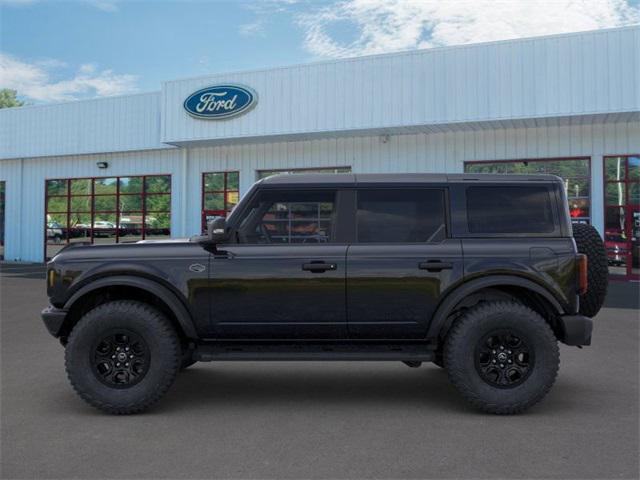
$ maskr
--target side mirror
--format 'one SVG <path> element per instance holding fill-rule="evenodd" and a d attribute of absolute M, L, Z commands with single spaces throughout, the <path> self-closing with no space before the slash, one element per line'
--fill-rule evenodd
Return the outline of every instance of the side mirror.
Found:
<path fill-rule="evenodd" d="M 210 221 L 207 226 L 207 234 L 209 242 L 215 244 L 224 243 L 228 239 L 228 235 L 226 223 L 226 219 L 223 217 L 216 217 Z"/>

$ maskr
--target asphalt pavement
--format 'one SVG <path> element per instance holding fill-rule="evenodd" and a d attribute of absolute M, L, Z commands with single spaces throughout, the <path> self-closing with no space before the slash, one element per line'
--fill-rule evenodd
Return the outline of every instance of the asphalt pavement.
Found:
<path fill-rule="evenodd" d="M 613 283 L 606 308 L 596 317 L 593 346 L 582 349 L 561 346 L 561 370 L 554 388 L 544 401 L 523 415 L 505 417 L 482 414 L 472 410 L 449 384 L 445 372 L 429 364 L 413 370 L 398 362 L 219 363 L 197 364 L 181 374 L 167 396 L 147 414 L 121 417 L 105 415 L 83 403 L 70 388 L 64 372 L 62 346 L 46 332 L 38 314 L 47 303 L 42 265 L 0 265 L 0 388 L 0 477 L 5 478 L 469 478 L 639 478 L 639 336 L 638 283 Z"/>

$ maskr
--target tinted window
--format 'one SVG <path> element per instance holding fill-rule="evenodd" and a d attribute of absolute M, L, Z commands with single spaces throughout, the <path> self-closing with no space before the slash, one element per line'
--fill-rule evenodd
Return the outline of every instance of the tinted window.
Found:
<path fill-rule="evenodd" d="M 585 157 L 580 159 L 546 159 L 488 162 L 469 162 L 465 164 L 465 172 L 472 173 L 526 174 L 552 174 L 561 177 L 564 181 L 565 189 L 569 205 L 569 209 L 572 221 L 582 223 L 589 223 L 591 214 L 590 209 L 591 202 L 590 195 L 591 188 L 590 183 L 590 159 Z M 615 166 L 611 165 L 605 160 L 605 172 L 615 171 Z"/>
<path fill-rule="evenodd" d="M 302 243 L 308 244 L 327 243 L 332 241 L 334 232 L 335 212 L 335 191 L 310 192 L 262 192 L 251 207 L 247 215 L 241 223 L 239 231 L 242 243 L 279 244 Z"/>
<path fill-rule="evenodd" d="M 469 232 L 474 233 L 487 233 L 491 234 L 508 233 L 548 233 L 554 231 L 554 224 L 549 193 L 546 187 L 530 186 L 484 186 L 480 187 L 471 187 L 466 190 L 467 196 L 467 209 Z"/>
<path fill-rule="evenodd" d="M 409 243 L 434 242 L 442 240 L 445 236 L 444 194 L 442 190 L 432 189 L 406 189 L 400 190 L 382 189 L 380 190 L 362 190 L 358 191 L 357 223 L 358 241 L 364 243 Z"/>

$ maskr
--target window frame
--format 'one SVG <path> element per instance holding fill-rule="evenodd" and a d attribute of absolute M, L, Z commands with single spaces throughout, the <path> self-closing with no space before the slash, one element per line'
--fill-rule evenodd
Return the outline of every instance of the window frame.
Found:
<path fill-rule="evenodd" d="M 83 242 L 95 243 L 96 231 L 95 224 L 97 220 L 95 215 L 114 215 L 115 219 L 113 233 L 114 243 L 121 243 L 121 230 L 120 219 L 123 213 L 140 215 L 142 219 L 140 234 L 142 240 L 147 238 L 149 230 L 155 230 L 146 226 L 146 219 L 149 214 L 169 214 L 169 232 L 171 232 L 172 198 L 172 174 L 157 174 L 129 175 L 111 175 L 100 177 L 90 177 L 44 178 L 44 258 L 47 259 L 47 247 L 51 246 L 68 245 L 73 237 L 69 233 L 73 230 L 85 230 L 88 234 Z M 47 234 L 48 226 L 47 216 L 52 215 L 64 215 L 66 221 L 63 227 L 64 234 L 60 243 L 49 242 Z M 168 192 L 147 192 L 147 179 L 154 177 L 168 177 Z M 165 196 L 169 198 L 169 210 L 158 210 L 148 211 L 146 201 L 149 196 Z M 142 180 L 140 193 L 120 193 L 121 180 L 126 178 L 138 178 Z M 120 196 L 141 196 L 140 210 L 120 210 Z M 95 204 L 96 197 L 111 197 L 116 196 L 116 210 L 95 210 Z M 90 215 L 90 225 L 88 229 L 78 229 L 71 227 L 71 214 Z M 96 193 L 96 181 L 115 178 L 116 188 L 115 193 Z M 71 189 L 71 182 L 85 180 L 90 181 L 90 192 L 73 195 Z M 49 212 L 49 198 L 61 198 L 66 199 L 66 210 L 61 212 Z M 71 211 L 72 198 L 87 198 L 90 204 L 89 209 L 80 211 Z M 49 195 L 49 184 L 53 181 L 64 182 L 66 193 Z"/>
<path fill-rule="evenodd" d="M 351 244 L 358 245 L 437 245 L 451 238 L 450 203 L 449 196 L 449 185 L 414 184 L 412 185 L 365 185 L 359 186 L 354 189 L 354 203 L 352 212 L 353 234 Z M 358 204 L 358 195 L 360 191 L 383 191 L 386 190 L 398 191 L 417 190 L 440 190 L 442 194 L 443 206 L 443 217 L 445 228 L 444 236 L 440 241 L 424 242 L 360 242 L 358 236 L 358 224 L 357 220 Z"/>
<path fill-rule="evenodd" d="M 628 215 L 631 211 L 630 191 L 629 184 L 640 184 L 640 177 L 637 181 L 629 178 L 629 157 L 640 157 L 640 154 L 608 154 L 603 156 L 602 161 L 602 167 L 603 193 L 602 197 L 603 209 L 603 231 L 605 242 L 607 241 L 606 235 L 607 225 L 607 210 L 611 208 L 624 208 L 625 217 L 625 230 L 630 229 L 633 234 L 632 215 Z M 628 250 L 627 257 L 626 274 L 624 275 L 609 273 L 609 279 L 630 280 L 636 280 L 640 279 L 640 274 L 633 274 L 633 251 L 632 234 L 627 241 Z M 625 158 L 625 163 L 624 180 L 608 180 L 606 168 L 607 160 L 613 158 Z M 617 183 L 623 183 L 625 190 L 625 205 L 615 205 L 607 203 L 607 185 Z"/>
<path fill-rule="evenodd" d="M 213 215 L 218 216 L 228 217 L 232 209 L 228 209 L 228 205 L 227 198 L 228 194 L 234 192 L 238 194 L 238 204 L 240 200 L 240 170 L 224 170 L 222 171 L 212 171 L 202 172 L 201 177 L 201 226 L 203 233 L 207 228 L 207 216 Z M 206 190 L 206 175 L 211 175 L 214 174 L 224 174 L 224 183 L 223 190 Z M 222 193 L 223 197 L 223 210 L 206 209 L 206 194 Z M 228 180 L 229 174 L 237 174 L 238 178 L 238 189 L 228 189 Z"/>

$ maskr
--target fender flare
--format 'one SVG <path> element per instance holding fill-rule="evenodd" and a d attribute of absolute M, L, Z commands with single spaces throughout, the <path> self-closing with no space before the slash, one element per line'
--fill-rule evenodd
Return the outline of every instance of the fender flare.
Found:
<path fill-rule="evenodd" d="M 143 277 L 120 275 L 114 275 L 100 278 L 87 284 L 74 293 L 65 303 L 64 310 L 68 311 L 81 298 L 87 294 L 98 289 L 111 286 L 128 286 L 138 288 L 144 290 L 157 297 L 165 303 L 174 315 L 183 331 L 188 338 L 195 339 L 198 337 L 191 315 L 180 299 L 172 292 L 167 288 L 157 282 Z"/>
<path fill-rule="evenodd" d="M 447 295 L 437 308 L 428 329 L 427 334 L 427 339 L 437 340 L 443 328 L 448 327 L 447 320 L 454 308 L 466 297 L 481 289 L 500 286 L 513 286 L 525 288 L 541 296 L 548 301 L 558 315 L 564 314 L 564 309 L 559 301 L 550 291 L 531 280 L 522 277 L 506 275 L 490 275 L 492 276 L 477 278 L 464 283 Z"/>

